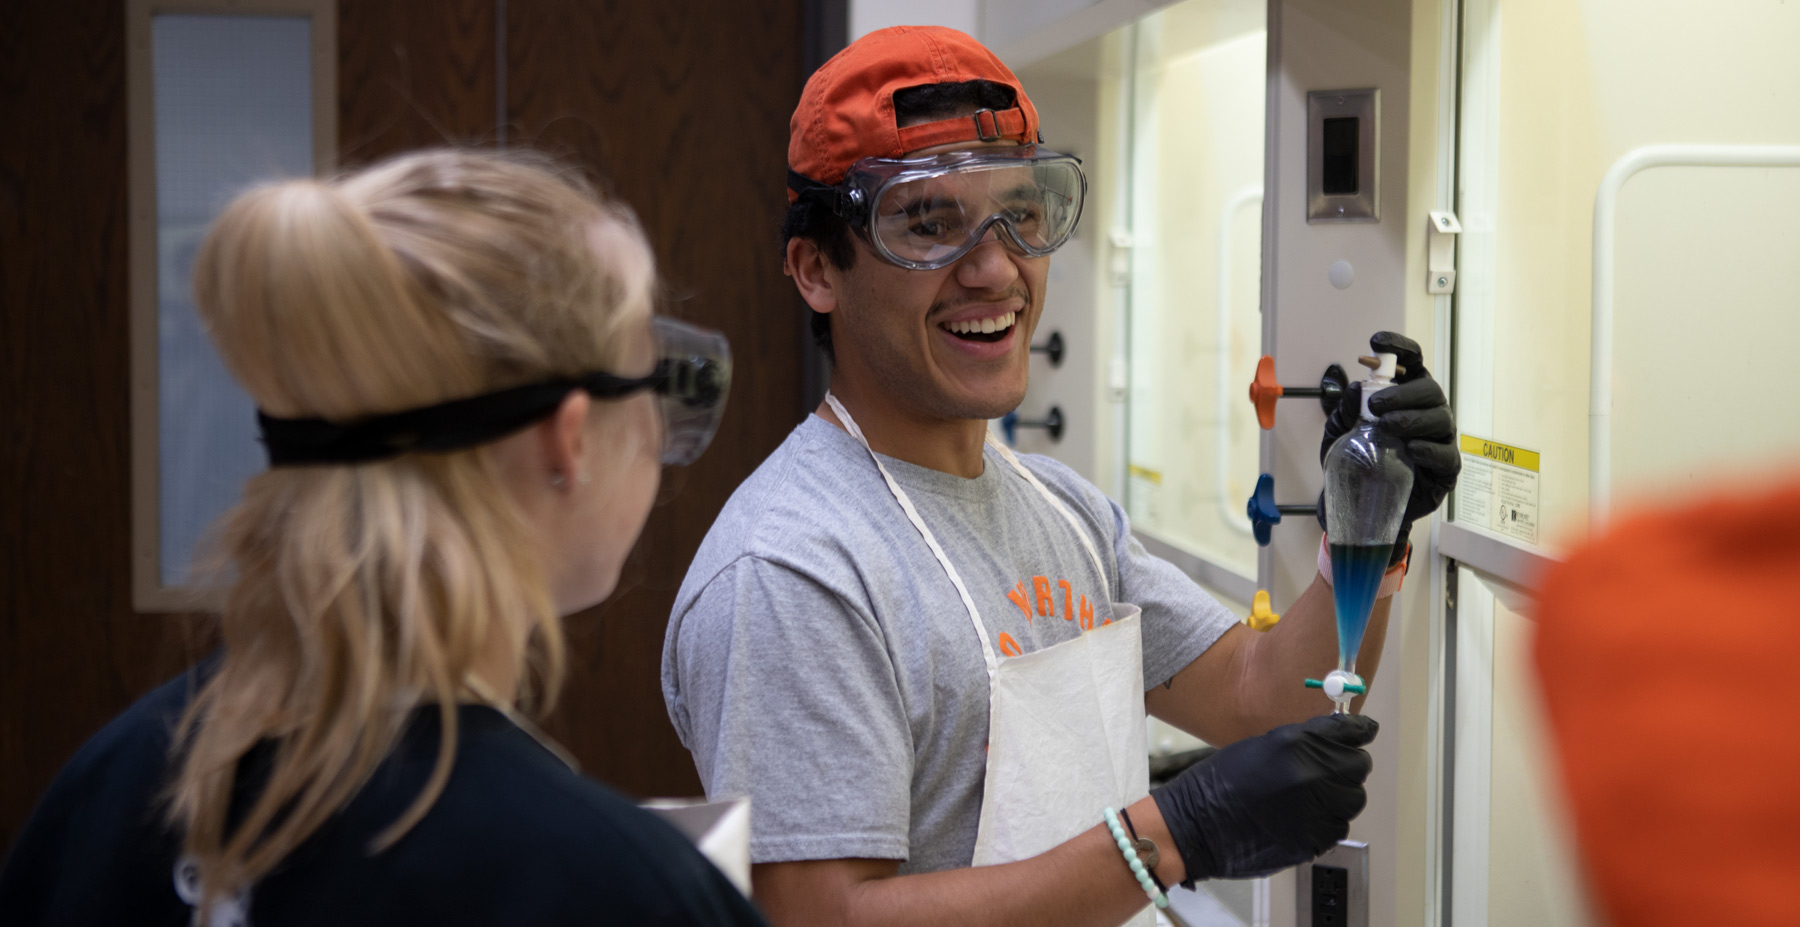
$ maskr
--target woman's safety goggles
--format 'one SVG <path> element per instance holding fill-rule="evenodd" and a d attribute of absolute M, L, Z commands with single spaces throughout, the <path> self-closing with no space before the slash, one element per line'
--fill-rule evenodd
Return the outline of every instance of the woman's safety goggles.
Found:
<path fill-rule="evenodd" d="M 647 387 L 657 393 L 664 426 L 663 464 L 678 465 L 692 464 L 708 446 L 721 419 L 730 384 L 731 364 L 728 340 L 719 332 L 694 326 L 659 315 L 653 320 L 660 358 L 654 371 L 646 377 L 625 379 L 599 373 L 583 384 L 596 397 L 621 396 Z M 598 378 L 604 378 L 610 382 L 602 386 Z"/>
<path fill-rule="evenodd" d="M 281 419 L 258 412 L 259 429 L 272 466 L 366 463 L 412 452 L 446 452 L 494 441 L 552 415 L 572 391 L 580 389 L 599 399 L 619 398 L 647 389 L 658 394 L 664 437 L 661 461 L 672 466 L 692 463 L 710 443 L 722 414 L 731 381 L 730 347 L 722 334 L 659 316 L 652 320 L 659 358 L 650 375 L 624 378 L 605 371 L 525 385 L 430 406 L 347 422 L 332 422 L 317 418 Z"/>
<path fill-rule="evenodd" d="M 1077 158 L 1032 145 L 1013 148 L 978 148 L 907 160 L 865 159 L 852 166 L 844 181 L 833 188 L 795 177 L 799 195 L 823 196 L 834 211 L 886 261 L 908 269 L 931 270 L 946 267 L 964 256 L 994 230 L 1015 251 L 1035 257 L 1049 256 L 1066 242 L 1079 222 L 1087 185 Z"/>

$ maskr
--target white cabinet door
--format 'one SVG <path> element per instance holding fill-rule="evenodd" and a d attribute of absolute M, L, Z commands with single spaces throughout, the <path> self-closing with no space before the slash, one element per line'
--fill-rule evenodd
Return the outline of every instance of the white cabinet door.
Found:
<path fill-rule="evenodd" d="M 1800 338 L 1800 229 L 1800 60 L 1790 47 L 1800 30 L 1800 6 L 1762 3 L 1711 6 L 1630 0 L 1464 0 L 1457 207 L 1462 223 L 1455 314 L 1455 402 L 1469 467 L 1441 545 L 1458 562 L 1448 650 L 1456 672 L 1447 738 L 1451 753 L 1449 912 L 1457 927 L 1590 923 L 1571 869 L 1526 651 L 1532 632 L 1532 603 L 1519 587 L 1620 508 L 1738 487 L 1789 466 L 1800 446 L 1800 415 L 1786 409 L 1791 348 Z"/>

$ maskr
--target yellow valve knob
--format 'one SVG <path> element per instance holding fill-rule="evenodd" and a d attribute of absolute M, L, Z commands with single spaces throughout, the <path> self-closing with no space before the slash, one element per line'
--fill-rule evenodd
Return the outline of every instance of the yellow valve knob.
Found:
<path fill-rule="evenodd" d="M 1254 596 L 1251 613 L 1246 619 L 1246 623 L 1255 631 L 1266 631 L 1273 627 L 1280 619 L 1280 615 L 1272 611 L 1270 594 L 1265 590 L 1259 590 Z"/>

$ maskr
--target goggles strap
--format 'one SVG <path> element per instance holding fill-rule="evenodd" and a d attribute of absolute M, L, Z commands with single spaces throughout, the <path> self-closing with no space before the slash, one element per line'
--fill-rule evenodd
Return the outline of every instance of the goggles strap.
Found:
<path fill-rule="evenodd" d="M 284 419 L 257 412 L 259 430 L 271 467 L 325 464 L 357 464 L 392 458 L 411 452 L 445 452 L 484 444 L 517 431 L 551 415 L 571 391 L 584 389 L 602 399 L 656 386 L 667 374 L 660 371 L 648 378 L 628 379 L 600 373 L 578 378 L 527 385 L 410 410 L 339 423 L 317 418 Z"/>
<path fill-rule="evenodd" d="M 796 196 L 796 200 L 809 198 L 821 201 L 835 214 L 853 224 L 859 223 L 863 217 L 846 189 L 821 183 L 796 172 L 790 167 L 788 171 L 788 187 Z"/>
<path fill-rule="evenodd" d="M 830 194 L 834 195 L 838 192 L 835 187 L 818 182 L 797 172 L 790 167 L 787 171 L 787 184 L 789 189 L 800 196 L 810 195 Z"/>

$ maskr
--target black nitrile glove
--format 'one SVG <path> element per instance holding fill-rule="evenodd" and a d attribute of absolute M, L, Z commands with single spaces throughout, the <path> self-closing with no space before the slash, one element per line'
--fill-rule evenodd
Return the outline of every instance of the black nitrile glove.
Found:
<path fill-rule="evenodd" d="M 1372 719 L 1357 715 L 1328 715 L 1293 724 L 1232 744 L 1186 770 L 1173 781 L 1151 793 L 1186 867 L 1186 885 L 1201 879 L 1258 877 L 1316 858 L 1348 834 L 1349 822 L 1366 806 L 1366 795 L 1362 785 L 1373 767 L 1370 755 L 1360 748 L 1373 740 L 1379 727 Z"/>
<path fill-rule="evenodd" d="M 1395 383 L 1370 399 L 1370 411 L 1377 416 L 1376 427 L 1405 443 L 1400 458 L 1413 470 L 1414 481 L 1389 562 L 1390 567 L 1405 559 L 1412 522 L 1436 510 L 1455 485 L 1461 465 L 1453 416 L 1443 391 L 1424 366 L 1419 344 L 1404 335 L 1383 331 L 1370 338 L 1371 353 L 1393 353 L 1404 372 L 1395 377 Z M 1321 463 L 1333 444 L 1360 421 L 1362 381 L 1351 383 L 1325 424 L 1320 453 Z M 1318 506 L 1319 521 L 1329 534 L 1322 494 Z"/>

